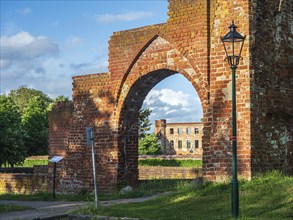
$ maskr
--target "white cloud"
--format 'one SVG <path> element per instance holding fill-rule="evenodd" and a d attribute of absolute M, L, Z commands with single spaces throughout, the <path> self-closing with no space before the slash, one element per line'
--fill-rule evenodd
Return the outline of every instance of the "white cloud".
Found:
<path fill-rule="evenodd" d="M 96 15 L 95 17 L 96 22 L 109 23 L 120 21 L 130 21 L 139 20 L 153 16 L 153 13 L 148 11 L 139 11 L 135 12 L 131 12 L 120 14 L 108 14 Z"/>
<path fill-rule="evenodd" d="M 150 116 L 150 120 L 153 121 L 159 119 L 167 119 L 167 122 L 194 122 L 199 121 L 202 117 L 203 113 L 202 112 L 202 108 L 200 100 L 197 94 L 191 94 L 185 93 L 181 91 L 175 91 L 171 89 L 164 88 L 160 90 L 154 89 L 150 91 L 145 100 L 143 104 L 143 108 L 149 108 L 153 111 Z"/>
<path fill-rule="evenodd" d="M 32 13 L 32 9 L 27 7 L 26 8 L 18 9 L 17 8 L 17 13 L 21 14 L 22 15 L 26 16 Z"/>
<path fill-rule="evenodd" d="M 1 62 L 9 62 L 11 65 L 20 62 L 18 61 L 23 61 L 34 62 L 34 58 L 35 59 L 48 56 L 53 56 L 59 54 L 59 49 L 58 45 L 54 43 L 47 38 L 43 36 L 38 36 L 34 37 L 27 32 L 20 32 L 15 35 L 8 37 L 9 36 L 4 36 L 0 38 L 1 48 Z"/>
<path fill-rule="evenodd" d="M 163 103 L 173 106 L 178 105 L 187 106 L 189 101 L 189 94 L 186 94 L 181 91 L 176 92 L 176 91 L 169 89 L 163 89 L 161 90 L 151 90 L 145 100 L 145 103 L 150 104 L 154 103 L 156 99 L 158 99 Z"/>
<path fill-rule="evenodd" d="M 82 41 L 82 39 L 80 37 L 72 35 L 70 35 L 66 40 L 65 44 L 67 45 L 65 46 L 74 46 L 79 45 Z"/>
<path fill-rule="evenodd" d="M 29 32 L 22 32 L 24 31 L 20 32 L 15 35 L 9 37 L 5 36 L 1 37 L 1 46 L 12 47 L 20 47 L 29 44 L 33 42 L 35 38 L 28 33 Z"/>
<path fill-rule="evenodd" d="M 34 88 L 43 90 L 46 88 L 45 84 L 47 79 L 49 78 L 48 75 L 55 72 L 49 72 L 45 65 L 46 61 L 51 59 L 56 60 L 59 54 L 59 46 L 44 36 L 34 36 L 27 32 L 23 31 L 11 36 L 1 36 L 0 39 L 1 50 L 0 52 L 1 56 L 0 61 L 2 84 L 3 90 L 5 91 L 13 89 L 18 86 L 22 85 L 26 85 Z"/>

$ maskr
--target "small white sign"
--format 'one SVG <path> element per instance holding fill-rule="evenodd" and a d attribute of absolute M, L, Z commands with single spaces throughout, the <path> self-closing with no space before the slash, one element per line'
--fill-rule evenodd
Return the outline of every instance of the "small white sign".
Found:
<path fill-rule="evenodd" d="M 50 162 L 58 162 L 64 158 L 60 156 L 55 156 L 48 161 Z"/>

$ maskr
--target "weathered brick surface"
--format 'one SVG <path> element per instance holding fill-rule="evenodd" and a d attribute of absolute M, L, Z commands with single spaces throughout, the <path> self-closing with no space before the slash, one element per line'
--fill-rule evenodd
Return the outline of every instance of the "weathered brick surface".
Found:
<path fill-rule="evenodd" d="M 47 189 L 47 183 L 48 167 L 46 166 L 36 166 L 33 168 L 28 168 L 32 171 L 29 173 L 0 173 L 0 192 L 3 193 L 15 193 L 30 194 L 42 191 L 46 191 Z M 5 167 L 2 171 L 3 172 L 4 172 Z M 16 169 L 14 172 L 18 171 Z"/>
<path fill-rule="evenodd" d="M 68 106 L 56 107 L 50 115 L 50 156 L 60 153 L 66 157 L 58 166 L 58 190 L 68 192 L 77 191 L 83 188 L 93 188 L 91 161 L 91 150 L 85 147 L 85 127 L 91 125 L 95 130 L 95 146 L 97 161 L 98 183 L 100 190 L 107 191 L 116 186 L 118 181 L 125 179 L 134 186 L 138 180 L 137 153 L 137 121 L 138 112 L 148 92 L 159 82 L 169 76 L 178 72 L 186 77 L 195 88 L 201 100 L 204 118 L 203 141 L 203 174 L 206 179 L 216 181 L 226 179 L 231 175 L 231 108 L 232 104 L 231 91 L 231 71 L 228 64 L 224 63 L 225 54 L 219 38 L 228 31 L 227 27 L 233 18 L 240 32 L 247 35 L 242 54 L 243 58 L 237 70 L 237 109 L 238 161 L 239 175 L 249 179 L 255 172 L 273 169 L 286 169 L 292 172 L 292 99 L 292 22 L 292 1 L 239 0 L 235 1 L 197 0 L 169 0 L 169 17 L 166 23 L 119 32 L 115 32 L 109 41 L 109 73 L 78 76 L 73 78 L 73 103 Z M 64 111 L 68 117 L 63 121 Z M 48 173 L 52 176 L 52 166 Z M 283 3 L 280 7 L 276 2 Z"/>
<path fill-rule="evenodd" d="M 182 155 L 191 155 L 197 158 L 202 158 L 202 145 L 203 127 L 203 123 L 199 122 L 191 122 L 169 123 L 164 118 L 159 120 L 155 120 L 155 126 L 154 133 L 158 138 L 162 152 L 163 154 L 170 155 L 175 155 L 173 154 Z M 179 146 L 179 141 L 181 141 L 181 146 Z M 182 132 L 180 134 L 178 129 Z M 187 142 L 187 141 L 189 141 L 189 147 Z"/>
<path fill-rule="evenodd" d="M 251 137 L 251 156 L 252 172 L 261 172 L 273 169 L 285 170 L 292 173 L 293 169 L 293 145 L 292 141 L 293 133 L 293 37 L 293 1 L 282 1 L 251 1 L 251 8 L 250 33 L 252 33 L 250 43 L 250 48 L 251 55 L 250 59 L 251 65 L 250 73 L 251 79 L 251 106 L 253 110 L 251 113 L 251 129 L 253 133 Z"/>
<path fill-rule="evenodd" d="M 183 167 L 170 167 L 152 166 L 148 166 L 146 167 L 143 166 L 139 167 L 139 180 L 143 180 L 162 179 L 194 179 L 202 175 L 202 170 L 197 168 Z"/>

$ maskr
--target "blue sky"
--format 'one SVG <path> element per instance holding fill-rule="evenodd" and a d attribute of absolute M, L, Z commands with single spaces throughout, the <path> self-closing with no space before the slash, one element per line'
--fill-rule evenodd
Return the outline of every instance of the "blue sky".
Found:
<path fill-rule="evenodd" d="M 72 83 L 71 77 L 77 75 L 104 72 L 108 72 L 108 40 L 114 31 L 125 30 L 148 25 L 166 22 L 167 18 L 168 4 L 167 0 L 145 1 L 141 0 L 123 1 L 103 1 L 99 0 L 93 1 L 50 1 L 38 0 L 31 1 L 1 0 L 1 57 L 0 61 L 1 73 L 1 94 L 6 93 L 22 85 L 43 91 L 51 97 L 62 95 L 71 97 Z M 151 120 L 165 118 L 169 121 L 199 121 L 202 116 L 202 111 L 199 99 L 192 85 L 181 74 L 176 74 L 159 83 L 147 96 L 143 106 L 153 109 Z"/>

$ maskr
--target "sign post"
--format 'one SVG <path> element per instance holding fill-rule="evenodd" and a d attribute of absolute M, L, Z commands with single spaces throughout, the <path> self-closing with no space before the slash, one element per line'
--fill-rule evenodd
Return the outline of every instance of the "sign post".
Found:
<path fill-rule="evenodd" d="M 86 127 L 86 141 L 87 147 L 91 146 L 92 150 L 92 157 L 93 171 L 94 183 L 95 199 L 95 203 L 96 209 L 98 206 L 98 191 L 97 186 L 96 173 L 95 156 L 94 145 L 94 141 L 93 128 L 91 127 Z"/>
<path fill-rule="evenodd" d="M 52 188 L 53 192 L 53 198 L 56 198 L 55 190 L 56 186 L 55 187 L 56 177 L 56 168 L 57 162 L 61 161 L 63 158 L 64 157 L 59 156 L 55 156 L 49 160 L 49 162 L 53 162 L 54 163 L 53 178 L 53 190 Z"/>

